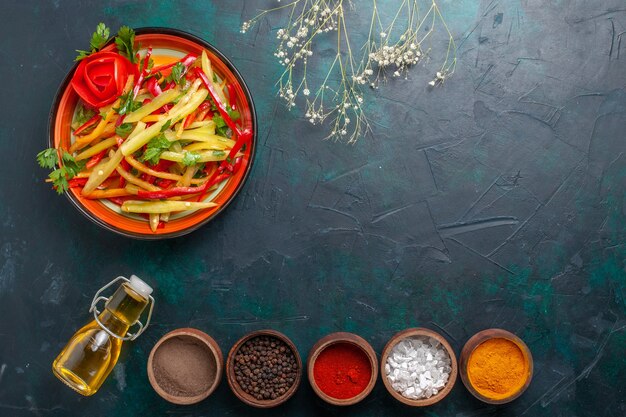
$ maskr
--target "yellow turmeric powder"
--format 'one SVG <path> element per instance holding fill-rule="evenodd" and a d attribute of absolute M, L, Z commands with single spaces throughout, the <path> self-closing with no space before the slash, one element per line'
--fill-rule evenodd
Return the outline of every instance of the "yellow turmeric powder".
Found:
<path fill-rule="evenodd" d="M 513 341 L 503 338 L 493 338 L 485 341 L 478 345 L 470 355 L 467 367 L 467 372 L 470 383 L 482 396 L 495 400 L 499 400 L 510 397 L 519 391 L 525 383 L 529 375 L 529 363 L 519 346 Z"/>

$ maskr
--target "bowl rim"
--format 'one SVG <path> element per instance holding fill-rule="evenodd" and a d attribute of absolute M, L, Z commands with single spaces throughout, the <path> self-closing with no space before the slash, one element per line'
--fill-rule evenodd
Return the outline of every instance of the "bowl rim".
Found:
<path fill-rule="evenodd" d="M 370 344 L 363 338 L 356 334 L 348 332 L 335 332 L 327 335 L 318 340 L 313 346 L 310 351 L 307 360 L 307 374 L 309 382 L 313 390 L 321 399 L 330 404 L 340 406 L 347 406 L 355 404 L 361 401 L 369 395 L 373 389 L 378 378 L 378 359 L 374 350 Z M 365 354 L 370 363 L 371 370 L 370 379 L 367 386 L 358 394 L 351 398 L 341 399 L 335 398 L 323 392 L 318 386 L 315 380 L 314 373 L 314 366 L 317 359 L 321 353 L 329 347 L 338 344 L 348 344 L 356 347 Z"/>
<path fill-rule="evenodd" d="M 397 333 L 388 341 L 383 350 L 381 357 L 380 366 L 381 378 L 386 389 L 395 399 L 409 406 L 416 407 L 420 407 L 429 406 L 439 402 L 449 394 L 456 383 L 458 371 L 457 359 L 454 351 L 445 337 L 439 333 L 431 329 L 420 327 L 416 327 L 403 330 Z M 403 339 L 416 336 L 431 337 L 437 340 L 446 349 L 451 361 L 451 370 L 449 378 L 444 388 L 434 395 L 429 398 L 421 399 L 410 399 L 403 396 L 392 387 L 385 373 L 385 366 L 388 357 L 393 347 Z"/>
<path fill-rule="evenodd" d="M 116 234 L 139 240 L 160 240 L 181 237 L 194 231 L 213 220 L 228 207 L 240 192 L 249 177 L 255 158 L 258 136 L 258 122 L 255 107 L 250 90 L 242 76 L 233 63 L 221 52 L 209 42 L 197 36 L 183 30 L 163 27 L 149 26 L 134 29 L 136 35 L 144 35 L 148 34 L 165 35 L 179 37 L 195 43 L 199 46 L 208 50 L 220 59 L 237 80 L 248 102 L 253 130 L 253 136 L 250 142 L 250 157 L 240 180 L 236 187 L 226 200 L 208 217 L 184 229 L 168 233 L 157 234 L 147 233 L 136 233 L 119 228 L 104 221 L 83 206 L 79 200 L 69 192 L 63 193 L 75 208 L 85 217 L 93 223 Z M 47 134 L 49 147 L 55 147 L 54 133 L 56 116 L 63 95 L 69 86 L 73 75 L 79 63 L 75 62 L 66 74 L 56 91 L 48 118 Z M 112 37 L 105 46 L 115 41 Z"/>
<path fill-rule="evenodd" d="M 285 335 L 278 331 L 270 329 L 264 329 L 251 332 L 243 336 L 233 345 L 228 354 L 226 365 L 226 376 L 228 384 L 235 396 L 248 405 L 258 408 L 271 408 L 282 404 L 291 398 L 298 389 L 301 382 L 303 370 L 302 363 L 299 353 L 294 343 Z M 234 356 L 242 345 L 247 341 L 258 336 L 267 336 L 274 337 L 284 342 L 291 350 L 296 360 L 297 368 L 296 376 L 293 384 L 284 395 L 273 400 L 258 400 L 247 393 L 243 391 L 236 379 L 234 371 Z"/>
<path fill-rule="evenodd" d="M 476 398 L 488 404 L 496 405 L 509 403 L 522 395 L 530 385 L 534 371 L 534 363 L 531 351 L 523 340 L 513 333 L 504 329 L 496 328 L 489 328 L 478 332 L 469 339 L 465 344 L 462 350 L 460 358 L 459 372 L 464 386 Z M 509 397 L 498 399 L 492 399 L 479 393 L 472 385 L 467 372 L 467 366 L 471 355 L 476 348 L 485 341 L 496 338 L 501 338 L 506 339 L 516 344 L 528 362 L 528 372 L 526 380 L 519 390 Z"/>
<path fill-rule="evenodd" d="M 221 382 L 224 364 L 223 363 L 223 355 L 218 344 L 211 336 L 206 333 L 194 328 L 180 328 L 171 331 L 161 337 L 153 347 L 150 352 L 147 364 L 147 373 L 150 384 L 157 394 L 169 402 L 180 405 L 189 405 L 197 403 L 205 399 L 215 391 Z M 154 357 L 159 348 L 166 342 L 176 337 L 189 337 L 201 342 L 204 346 L 208 347 L 215 360 L 216 366 L 216 372 L 214 380 L 210 387 L 204 392 L 195 396 L 189 397 L 178 396 L 167 393 L 159 384 L 153 370 L 154 361 Z"/>

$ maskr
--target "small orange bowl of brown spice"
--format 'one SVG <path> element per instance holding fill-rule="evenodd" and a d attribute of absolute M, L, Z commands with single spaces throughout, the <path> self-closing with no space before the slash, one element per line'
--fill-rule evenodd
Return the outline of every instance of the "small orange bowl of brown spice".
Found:
<path fill-rule="evenodd" d="M 510 402 L 522 395 L 529 385 L 533 374 L 533 361 L 531 353 L 526 344 L 518 337 L 512 333 L 502 329 L 487 329 L 478 333 L 468 340 L 462 351 L 460 359 L 460 374 L 464 385 L 477 399 L 490 404 L 502 404 Z"/>
<path fill-rule="evenodd" d="M 147 370 L 149 381 L 155 391 L 164 399 L 174 404 L 185 405 L 195 404 L 203 400 L 213 393 L 221 380 L 223 365 L 223 358 L 221 350 L 215 340 L 205 333 L 199 330 L 191 328 L 182 328 L 171 331 L 161 338 L 154 346 L 149 356 Z"/>

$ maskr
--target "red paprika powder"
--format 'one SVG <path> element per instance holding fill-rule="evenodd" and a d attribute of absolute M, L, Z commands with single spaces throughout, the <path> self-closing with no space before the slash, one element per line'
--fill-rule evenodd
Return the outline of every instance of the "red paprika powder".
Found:
<path fill-rule="evenodd" d="M 349 399 L 354 397 L 362 392 L 366 388 L 370 381 L 372 372 L 370 361 L 366 354 L 357 346 L 347 343 L 337 343 L 329 346 L 322 351 L 314 362 L 314 380 L 319 389 L 327 395 L 336 399 Z"/>

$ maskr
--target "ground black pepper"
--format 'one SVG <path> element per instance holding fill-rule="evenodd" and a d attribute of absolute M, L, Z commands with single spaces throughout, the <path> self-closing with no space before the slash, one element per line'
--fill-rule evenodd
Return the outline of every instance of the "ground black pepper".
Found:
<path fill-rule="evenodd" d="M 271 336 L 257 336 L 246 341 L 237 352 L 234 359 L 234 366 L 235 378 L 242 390 L 258 400 L 274 400 L 286 394 L 297 379 L 298 365 L 294 354 L 290 347 L 281 340 Z"/>
<path fill-rule="evenodd" d="M 194 338 L 186 335 L 169 338 L 159 346 L 154 355 L 153 364 L 154 376 L 159 386 L 170 395 L 181 397 L 192 397 L 202 394 L 212 386 L 216 377 L 217 367 L 216 358 L 207 346 Z"/>

